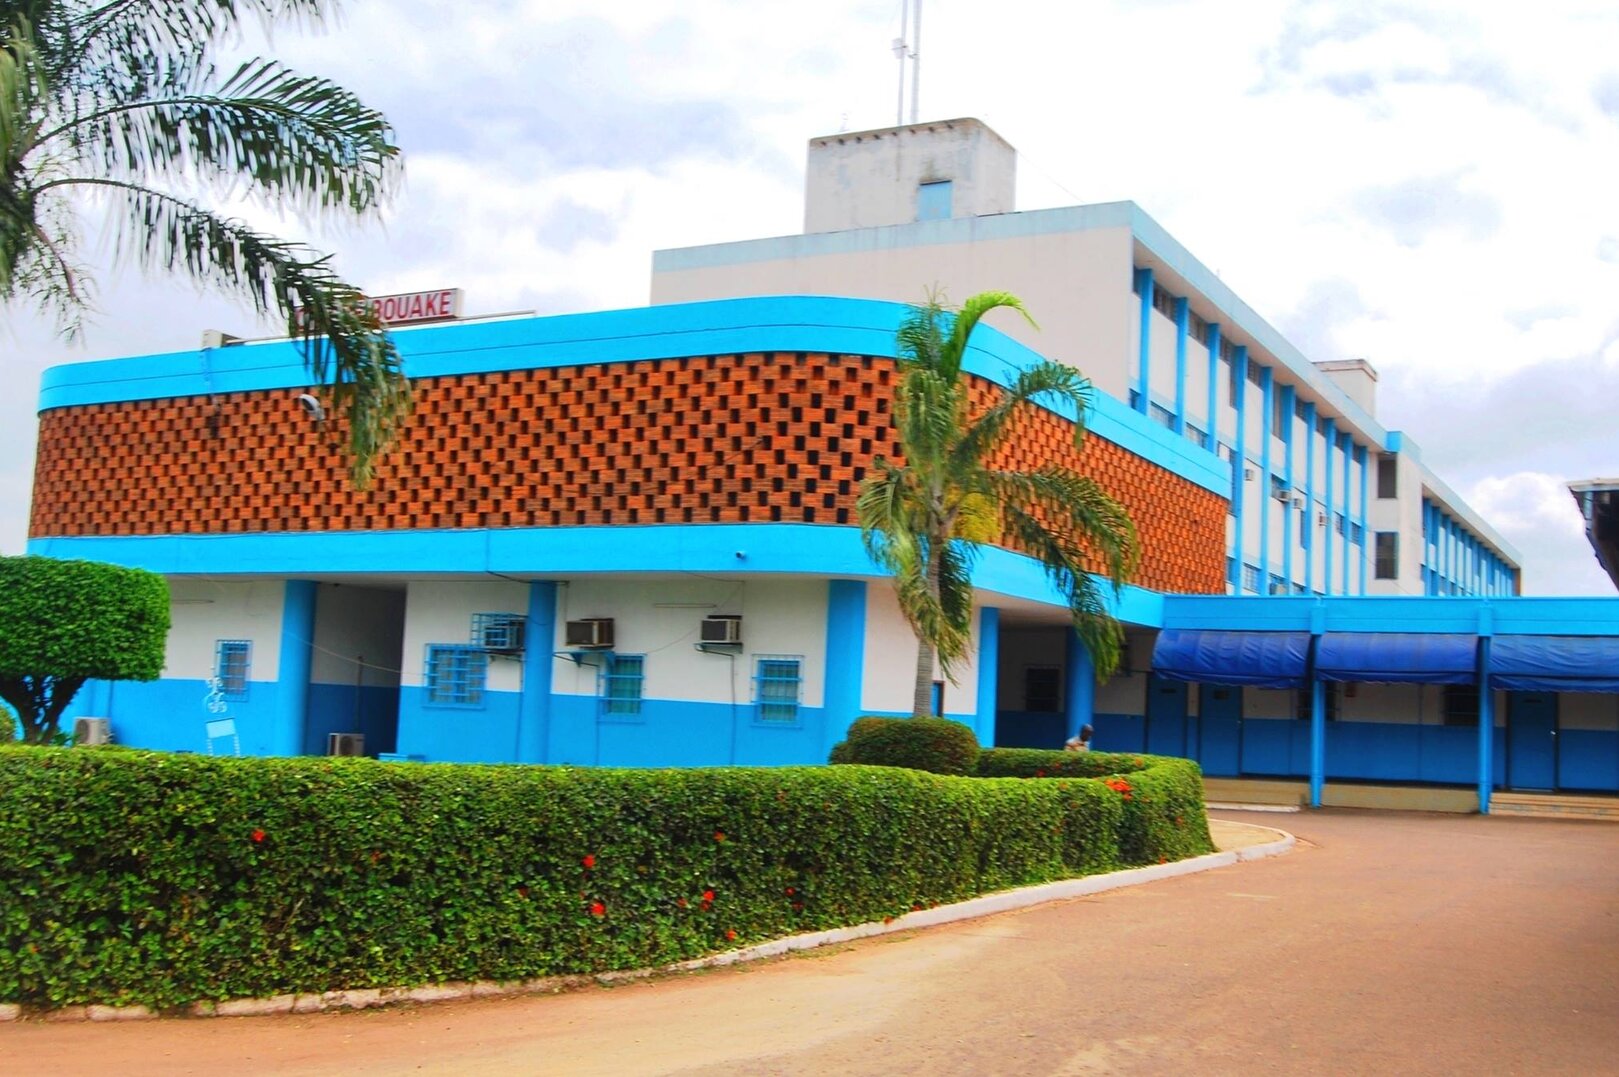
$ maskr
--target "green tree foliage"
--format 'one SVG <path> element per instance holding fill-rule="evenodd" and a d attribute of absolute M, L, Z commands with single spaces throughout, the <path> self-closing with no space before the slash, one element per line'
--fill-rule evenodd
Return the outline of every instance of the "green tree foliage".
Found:
<path fill-rule="evenodd" d="M 16 712 L 25 742 L 44 745 L 56 735 L 61 714 L 86 680 L 154 680 L 162 673 L 169 620 L 168 587 L 162 576 L 150 572 L 102 563 L 29 556 L 0 558 L 0 697 Z"/>
<path fill-rule="evenodd" d="M 329 80 L 297 74 L 273 59 L 253 59 L 222 76 L 213 55 L 245 18 L 317 25 L 336 11 L 333 0 L 0 0 L 0 302 L 27 301 L 43 310 L 71 337 L 91 303 L 88 280 L 77 258 L 83 239 L 82 212 L 103 210 L 116 261 L 185 275 L 249 303 L 257 314 L 283 317 L 314 379 L 327 385 L 335 409 L 345 420 L 353 482 L 365 487 L 408 411 L 411 398 L 398 353 L 354 288 L 336 275 L 327 257 L 203 206 L 198 195 L 245 196 L 280 212 L 335 219 L 374 218 L 401 178 L 400 157 L 387 119 Z"/>
<path fill-rule="evenodd" d="M 834 746 L 830 759 L 831 763 L 897 766 L 943 774 L 966 775 L 974 771 L 980 751 L 976 736 L 971 728 L 961 723 L 941 718 L 920 718 L 902 719 L 868 716 L 856 720 L 849 729 L 846 740 Z"/>
<path fill-rule="evenodd" d="M 897 447 L 904 463 L 878 458 L 859 492 L 857 513 L 868 554 L 893 575 L 899 605 L 918 638 L 913 718 L 930 711 L 935 660 L 946 675 L 968 649 L 972 611 L 971 569 L 981 543 L 1004 540 L 1038 561 L 1070 607 L 1073 626 L 1093 658 L 1100 679 L 1116 669 L 1124 636 L 1089 568 L 1104 572 L 1116 593 L 1135 568 L 1139 555 L 1136 531 L 1126 511 L 1093 480 L 1054 463 L 1024 473 L 992 466 L 998 450 L 1016 434 L 1019 415 L 1028 404 L 1066 405 L 1074 411 L 1074 444 L 1083 441 L 1090 383 L 1073 367 L 1043 360 L 1023 369 L 988 408 L 974 414 L 962 365 L 971 334 L 986 313 L 1005 306 L 1033 322 L 1018 298 L 1003 291 L 975 294 L 957 311 L 948 310 L 935 298 L 913 310 L 898 332 L 900 375 L 894 398 Z"/>

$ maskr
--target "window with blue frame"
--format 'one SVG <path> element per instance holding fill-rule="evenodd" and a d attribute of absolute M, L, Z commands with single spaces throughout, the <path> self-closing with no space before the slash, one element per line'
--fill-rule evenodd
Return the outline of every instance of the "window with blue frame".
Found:
<path fill-rule="evenodd" d="M 953 185 L 951 181 L 938 181 L 921 183 L 918 189 L 918 203 L 917 220 L 921 221 L 949 219 L 952 215 Z"/>
<path fill-rule="evenodd" d="M 766 721 L 795 721 L 798 715 L 801 681 L 801 656 L 772 655 L 756 657 L 755 674 L 755 699 L 758 717 Z"/>
<path fill-rule="evenodd" d="M 1243 589 L 1248 592 L 1259 593 L 1260 589 L 1261 574 L 1258 566 L 1246 563 L 1243 567 Z"/>
<path fill-rule="evenodd" d="M 644 655 L 611 654 L 607 656 L 601 675 L 601 695 L 604 713 L 609 715 L 630 716 L 642 714 L 644 674 Z"/>
<path fill-rule="evenodd" d="M 217 640 L 216 645 L 215 666 L 214 675 L 218 682 L 219 691 L 226 700 L 243 700 L 247 698 L 250 670 L 251 642 L 244 640 Z"/>
<path fill-rule="evenodd" d="M 488 654 L 483 649 L 466 645 L 430 644 L 426 647 L 425 684 L 428 705 L 478 707 L 483 706 L 487 678 Z"/>
<path fill-rule="evenodd" d="M 1150 418 L 1167 428 L 1172 428 L 1174 423 L 1174 413 L 1169 409 L 1156 403 L 1151 403 L 1149 407 Z"/>

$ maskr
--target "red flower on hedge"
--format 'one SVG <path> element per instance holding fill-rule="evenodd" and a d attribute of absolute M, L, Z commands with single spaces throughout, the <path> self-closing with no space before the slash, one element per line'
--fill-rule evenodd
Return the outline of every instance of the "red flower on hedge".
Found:
<path fill-rule="evenodd" d="M 737 936 L 736 930 L 728 929 L 725 934 L 725 936 L 728 941 L 735 940 Z"/>
<path fill-rule="evenodd" d="M 706 903 L 712 903 L 715 898 L 715 892 L 711 889 L 703 891 L 702 901 Z"/>
<path fill-rule="evenodd" d="M 788 895 L 793 895 L 795 892 L 795 888 L 788 886 L 790 887 L 786 887 L 785 892 Z"/>
<path fill-rule="evenodd" d="M 716 831 L 714 835 L 715 842 L 724 842 L 726 839 L 726 835 L 720 831 Z"/>
<path fill-rule="evenodd" d="M 677 899 L 677 905 L 682 908 L 688 907 L 688 902 L 686 898 L 682 897 Z"/>
<path fill-rule="evenodd" d="M 266 832 L 261 829 L 254 829 L 251 834 L 251 840 L 255 843 L 262 843 L 266 837 Z"/>
<path fill-rule="evenodd" d="M 589 870 L 594 868 L 596 861 L 594 854 L 588 854 L 582 858 L 582 863 L 585 869 Z"/>
<path fill-rule="evenodd" d="M 593 903 L 590 908 L 590 912 L 592 916 L 599 917 L 605 916 L 606 910 L 604 903 L 598 901 Z"/>

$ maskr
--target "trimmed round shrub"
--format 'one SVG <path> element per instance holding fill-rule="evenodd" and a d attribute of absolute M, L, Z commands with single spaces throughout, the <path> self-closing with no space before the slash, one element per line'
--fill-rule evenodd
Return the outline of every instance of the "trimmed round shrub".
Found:
<path fill-rule="evenodd" d="M 888 718 L 867 716 L 856 720 L 850 727 L 847 739 L 833 748 L 829 761 L 835 764 L 858 764 L 900 767 L 950 775 L 968 775 L 974 772 L 980 750 L 976 736 L 968 726 L 955 721 L 939 718 Z"/>

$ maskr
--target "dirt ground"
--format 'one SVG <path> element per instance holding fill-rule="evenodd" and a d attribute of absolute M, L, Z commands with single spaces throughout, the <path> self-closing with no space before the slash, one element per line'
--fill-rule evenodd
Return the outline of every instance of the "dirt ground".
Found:
<path fill-rule="evenodd" d="M 1286 816 L 1217 812 L 1220 817 L 1282 827 L 1304 839 L 1299 850 L 1281 857 L 954 925 L 734 968 L 551 996 L 309 1016 L 143 1022 L 123 1025 L 21 1023 L 0 1027 L 0 1074 L 777 1074 L 1402 1073 L 1619 1074 L 1619 825 L 1595 823 L 1331 810 Z"/>

